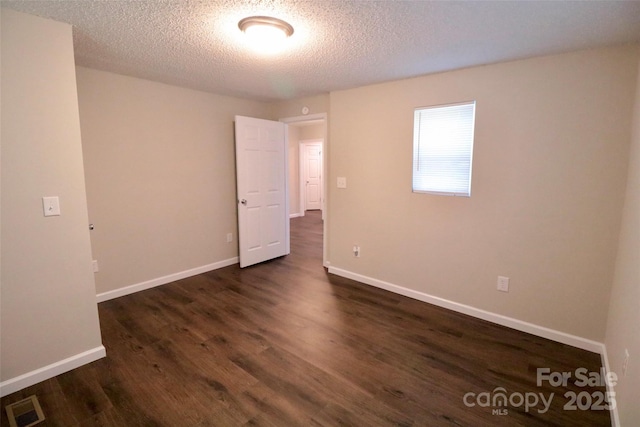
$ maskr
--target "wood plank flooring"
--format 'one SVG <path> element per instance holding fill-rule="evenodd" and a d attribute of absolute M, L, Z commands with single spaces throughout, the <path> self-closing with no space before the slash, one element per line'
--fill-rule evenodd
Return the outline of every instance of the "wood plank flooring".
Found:
<path fill-rule="evenodd" d="M 536 386 L 536 368 L 548 368 L 553 372 L 572 372 L 581 367 L 596 373 L 600 367 L 599 355 L 509 329 L 328 274 L 322 266 L 322 223 L 318 212 L 310 212 L 304 217 L 291 220 L 292 255 L 242 270 L 232 266 L 99 304 L 99 313 L 108 357 L 3 398 L 1 425 L 8 425 L 3 406 L 32 394 L 38 395 L 49 426 L 496 426 L 610 426 L 608 410 L 564 410 L 566 392 L 604 393 L 604 387 L 577 387 L 571 379 L 566 387 Z M 542 402 L 527 410 L 517 397 L 555 393 L 548 412 Z M 505 407 L 479 405 L 498 394 L 500 386 L 510 401 Z M 504 415 L 492 414 L 493 409 L 506 411 Z"/>

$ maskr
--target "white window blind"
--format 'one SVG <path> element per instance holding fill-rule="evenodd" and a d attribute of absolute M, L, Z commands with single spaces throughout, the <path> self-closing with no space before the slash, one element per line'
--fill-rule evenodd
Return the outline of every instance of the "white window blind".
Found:
<path fill-rule="evenodd" d="M 414 113 L 414 144 L 413 167 L 413 192 L 420 192 L 469 197 L 471 189 L 471 177 L 475 113 L 475 101 L 464 103 L 416 109 Z"/>

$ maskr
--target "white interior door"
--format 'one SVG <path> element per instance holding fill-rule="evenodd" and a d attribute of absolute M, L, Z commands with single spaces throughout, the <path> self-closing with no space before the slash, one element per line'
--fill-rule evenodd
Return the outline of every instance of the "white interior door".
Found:
<path fill-rule="evenodd" d="M 240 266 L 245 267 L 290 253 L 288 206 L 287 157 L 286 125 L 284 123 L 240 116 L 235 116 L 237 191 L 238 203 L 239 253 Z"/>
<path fill-rule="evenodd" d="M 322 143 L 318 141 L 314 142 L 301 142 L 301 149 L 302 177 L 303 203 L 304 210 L 321 210 L 322 208 Z"/>

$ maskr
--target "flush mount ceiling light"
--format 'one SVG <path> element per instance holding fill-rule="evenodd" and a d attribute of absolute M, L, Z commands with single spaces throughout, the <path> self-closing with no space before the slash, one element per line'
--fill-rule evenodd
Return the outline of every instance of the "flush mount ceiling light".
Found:
<path fill-rule="evenodd" d="M 245 34 L 254 48 L 258 51 L 264 53 L 273 53 L 282 49 L 287 38 L 294 33 L 293 27 L 285 21 L 276 18 L 265 16 L 254 16 L 245 18 L 239 21 L 238 26 Z"/>

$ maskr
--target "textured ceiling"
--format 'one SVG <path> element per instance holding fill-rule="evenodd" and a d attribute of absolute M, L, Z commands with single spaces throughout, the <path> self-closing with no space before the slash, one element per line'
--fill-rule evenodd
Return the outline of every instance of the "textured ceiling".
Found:
<path fill-rule="evenodd" d="M 496 2 L 474 1 L 425 1 L 273 0 L 265 1 L 107 0 L 97 1 L 87 0 L 3 1 L 1 6 L 73 24 L 76 64 L 216 93 L 262 100 L 287 99 L 465 67 L 573 50 L 640 41 L 640 1 L 500 1 Z M 271 15 L 288 21 L 296 29 L 285 52 L 269 57 L 257 55 L 245 45 L 237 24 L 240 19 L 251 15 Z"/>

